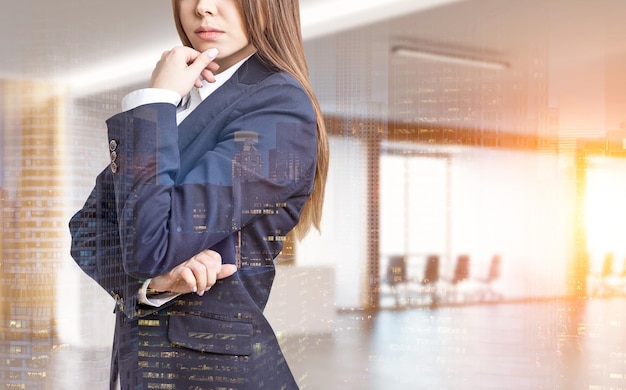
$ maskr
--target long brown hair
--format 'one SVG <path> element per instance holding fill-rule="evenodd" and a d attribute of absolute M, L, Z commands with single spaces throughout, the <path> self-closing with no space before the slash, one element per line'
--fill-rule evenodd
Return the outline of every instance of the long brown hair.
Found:
<path fill-rule="evenodd" d="M 260 58 L 270 65 L 290 74 L 299 81 L 309 96 L 315 110 L 317 122 L 317 163 L 313 191 L 311 196 L 304 206 L 301 214 L 300 221 L 294 230 L 298 238 L 303 238 L 312 226 L 319 230 L 320 228 L 329 160 L 329 146 L 323 117 L 320 106 L 311 86 L 302 40 L 300 21 L 299 0 L 237 0 L 246 27 L 249 40 L 256 49 Z M 177 4 L 179 0 L 172 0 L 175 24 L 183 45 L 192 46 L 182 27 Z"/>

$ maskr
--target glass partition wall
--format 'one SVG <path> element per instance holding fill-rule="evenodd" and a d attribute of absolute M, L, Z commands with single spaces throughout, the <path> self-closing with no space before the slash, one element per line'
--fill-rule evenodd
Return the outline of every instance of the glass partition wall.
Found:
<path fill-rule="evenodd" d="M 381 277 L 385 282 L 381 291 L 381 306 L 398 305 L 451 304 L 484 301 L 562 297 L 568 295 L 567 280 L 568 260 L 572 255 L 575 188 L 572 173 L 559 168 L 557 154 L 472 147 L 421 147 L 397 144 L 384 150 L 381 159 Z M 402 257 L 401 269 L 394 270 L 393 258 Z M 406 274 L 394 281 L 393 272 Z M 428 272 L 428 265 L 438 270 Z"/>

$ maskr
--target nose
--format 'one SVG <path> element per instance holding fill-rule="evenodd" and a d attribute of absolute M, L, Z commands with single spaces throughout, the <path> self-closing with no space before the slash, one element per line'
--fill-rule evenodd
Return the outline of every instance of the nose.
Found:
<path fill-rule="evenodd" d="M 211 15 L 215 15 L 217 11 L 217 1 L 215 0 L 198 0 L 197 3 L 196 12 L 200 15 L 210 14 Z"/>

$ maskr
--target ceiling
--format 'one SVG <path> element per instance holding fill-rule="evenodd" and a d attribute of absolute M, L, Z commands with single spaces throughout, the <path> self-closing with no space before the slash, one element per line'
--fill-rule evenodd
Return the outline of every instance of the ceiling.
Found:
<path fill-rule="evenodd" d="M 626 3 L 620 0 L 471 0 L 456 2 L 426 9 L 307 42 L 312 69 L 323 69 L 317 83 L 323 85 L 325 77 L 338 84 L 349 78 L 350 88 L 355 89 L 349 97 L 326 86 L 319 91 L 330 90 L 322 98 L 326 111 L 341 113 L 360 111 L 398 122 L 424 123 L 461 128 L 495 130 L 503 132 L 537 134 L 537 127 L 550 136 L 571 137 L 603 137 L 605 133 L 619 128 L 626 119 L 626 24 L 622 21 L 626 13 Z M 505 63 L 506 69 L 495 70 L 428 60 L 400 57 L 391 54 L 392 47 L 400 44 L 430 51 L 449 53 L 456 57 L 477 58 Z M 370 74 L 369 83 L 357 78 L 357 74 Z"/>
<path fill-rule="evenodd" d="M 420 0 L 301 0 L 303 31 L 313 79 L 323 105 L 330 111 L 367 111 L 377 116 L 408 121 L 443 120 L 445 114 L 428 112 L 414 91 L 433 89 L 433 81 L 452 73 L 459 79 L 473 78 L 473 88 L 480 89 L 485 80 L 497 79 L 501 111 L 515 111 L 520 99 L 527 103 L 539 94 L 540 106 L 558 108 L 560 131 L 602 131 L 618 127 L 626 118 L 621 109 L 626 103 L 626 83 L 622 74 L 626 66 L 626 25 L 623 21 L 626 5 L 622 0 Z M 83 87 L 92 92 L 121 85 L 146 76 L 161 52 L 179 42 L 171 21 L 170 1 L 140 0 L 110 0 L 105 3 L 82 2 L 69 0 L 21 0 L 5 3 L 0 20 L 0 78 L 37 79 L 70 85 L 78 94 Z M 417 59 L 400 58 L 391 54 L 391 48 L 400 43 L 423 49 L 449 52 L 460 57 L 477 57 L 505 62 L 508 68 L 496 71 Z M 490 119 L 476 113 L 477 101 L 471 101 L 472 107 L 460 107 L 461 111 L 474 111 L 463 118 L 484 123 Z"/>

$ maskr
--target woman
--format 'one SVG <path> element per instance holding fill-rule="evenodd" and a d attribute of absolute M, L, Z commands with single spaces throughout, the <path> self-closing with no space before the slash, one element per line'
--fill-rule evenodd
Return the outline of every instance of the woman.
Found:
<path fill-rule="evenodd" d="M 118 377 L 122 389 L 256 389 L 292 389 L 298 387 L 283 357 L 274 334 L 263 314 L 275 273 L 273 261 L 281 250 L 286 234 L 292 230 L 301 238 L 312 225 L 319 228 L 328 160 L 328 146 L 321 113 L 309 83 L 300 32 L 298 0 L 172 0 L 176 27 L 185 46 L 165 52 L 152 73 L 151 88 L 132 92 L 123 99 L 124 110 L 107 121 L 111 164 L 97 178 L 95 187 L 82 209 L 71 219 L 72 255 L 80 267 L 115 298 L 117 305 L 110 387 Z"/>

